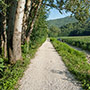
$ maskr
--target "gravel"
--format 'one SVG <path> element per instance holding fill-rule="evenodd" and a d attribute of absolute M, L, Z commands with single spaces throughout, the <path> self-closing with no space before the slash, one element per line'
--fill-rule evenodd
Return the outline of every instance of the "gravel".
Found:
<path fill-rule="evenodd" d="M 74 78 L 72 74 L 70 74 L 70 73 L 64 64 L 61 57 L 58 54 L 55 50 L 53 46 L 52 45 L 49 40 L 46 40 L 44 44 L 39 48 L 35 56 L 36 57 L 31 60 L 31 64 L 30 64 L 25 72 L 23 77 L 20 81 L 20 85 L 19 90 L 83 90 L 80 85 L 80 83 L 76 80 Z"/>

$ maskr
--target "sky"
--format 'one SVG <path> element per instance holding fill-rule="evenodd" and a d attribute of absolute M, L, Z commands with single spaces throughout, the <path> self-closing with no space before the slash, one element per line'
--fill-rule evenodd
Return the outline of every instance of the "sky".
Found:
<path fill-rule="evenodd" d="M 53 9 L 50 10 L 50 14 L 47 20 L 53 20 L 54 19 L 63 18 L 71 15 L 70 11 L 69 13 L 65 13 L 64 9 L 63 11 L 63 14 L 60 14 L 59 11 L 53 8 Z"/>

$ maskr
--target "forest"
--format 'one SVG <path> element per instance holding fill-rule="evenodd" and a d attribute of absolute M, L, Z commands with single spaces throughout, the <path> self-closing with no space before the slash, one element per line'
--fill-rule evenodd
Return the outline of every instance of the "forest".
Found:
<path fill-rule="evenodd" d="M 67 13 L 68 12 L 72 12 L 72 14 L 74 14 L 76 19 L 80 21 L 86 21 L 89 16 L 90 1 L 86 0 L 54 0 L 56 1 L 52 0 L 0 0 L 0 90 L 12 90 L 18 87 L 17 82 L 23 75 L 23 73 L 30 62 L 30 59 L 34 57 L 34 55 L 37 50 L 42 44 L 46 39 L 48 35 L 46 34 L 49 32 L 47 22 L 48 13 L 49 9 L 54 8 L 56 8 L 61 14 L 63 9 L 65 9 Z M 56 30 L 55 28 L 55 32 L 58 32 L 58 27 Z M 16 84 L 16 87 L 15 86 Z"/>
<path fill-rule="evenodd" d="M 53 26 L 59 27 L 58 28 L 70 23 L 74 23 L 79 21 L 73 16 L 72 17 L 70 16 L 66 16 L 68 17 L 60 18 L 61 19 L 48 20 L 48 27 Z"/>
<path fill-rule="evenodd" d="M 52 22 L 49 26 L 49 24 L 48 22 L 49 27 L 49 31 L 48 32 L 49 36 L 54 37 L 67 36 L 86 36 L 90 35 L 90 20 L 89 19 L 85 22 L 84 23 L 80 22 L 77 22 L 74 17 L 70 20 L 71 22 L 66 23 L 68 24 L 63 23 L 62 27 L 61 24 L 56 20 L 56 23 L 58 22 L 58 27 L 57 24 L 54 23 L 53 24 L 53 20 Z M 65 23 L 68 19 L 68 22 L 70 17 L 68 18 L 69 17 L 63 19 L 65 19 Z M 55 33 L 55 31 L 56 31 L 56 32 Z"/>

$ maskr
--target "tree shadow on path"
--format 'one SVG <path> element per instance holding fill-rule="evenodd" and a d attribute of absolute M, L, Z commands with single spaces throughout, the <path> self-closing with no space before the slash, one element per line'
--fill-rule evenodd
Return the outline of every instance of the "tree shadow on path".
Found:
<path fill-rule="evenodd" d="M 68 81 L 72 83 L 76 86 L 82 87 L 81 86 L 80 82 L 77 81 L 77 79 L 76 81 L 74 77 L 69 71 L 65 70 L 59 71 L 61 70 L 51 70 L 52 73 L 63 75 L 61 78 L 63 80 L 64 80 Z M 80 90 L 83 90 L 81 87 Z"/>

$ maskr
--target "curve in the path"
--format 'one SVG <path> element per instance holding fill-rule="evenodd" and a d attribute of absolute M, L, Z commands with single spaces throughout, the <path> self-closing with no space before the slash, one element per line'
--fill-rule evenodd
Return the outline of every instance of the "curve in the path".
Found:
<path fill-rule="evenodd" d="M 19 90 L 82 90 L 82 87 L 81 89 L 80 85 L 73 77 L 69 72 L 62 61 L 61 58 L 55 50 L 51 43 L 47 40 L 46 41 L 39 49 L 36 54 L 35 58 L 31 60 L 31 63 L 28 68 L 25 72 L 24 76 L 23 77 L 20 81 L 20 86 Z"/>

